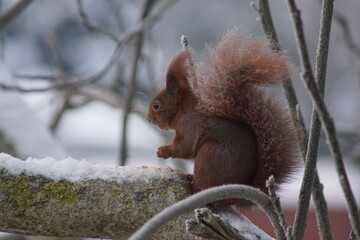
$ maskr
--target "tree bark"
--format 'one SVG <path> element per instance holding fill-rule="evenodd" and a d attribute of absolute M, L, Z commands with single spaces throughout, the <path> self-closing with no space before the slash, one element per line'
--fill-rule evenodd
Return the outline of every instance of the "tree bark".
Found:
<path fill-rule="evenodd" d="M 31 235 L 39 235 L 48 236 L 106 238 L 126 239 L 150 218 L 166 207 L 184 198 L 188 195 L 179 176 L 182 172 L 166 168 L 150 168 L 140 167 L 133 173 L 137 176 L 124 180 L 121 175 L 124 168 L 117 168 L 112 173 L 119 171 L 119 181 L 112 176 L 111 181 L 104 179 L 90 179 L 76 182 L 66 179 L 55 180 L 35 173 L 20 169 L 21 174 L 12 174 L 8 167 L 11 163 L 4 161 L 4 154 L 0 154 L 0 231 Z M 185 220 L 190 215 L 184 215 L 168 223 L 154 234 L 152 239 L 195 239 L 185 230 Z M 153 178 L 148 178 L 149 172 L 155 173 Z M 25 166 L 32 163 L 24 162 Z M 13 158 L 9 160 L 18 160 Z"/>

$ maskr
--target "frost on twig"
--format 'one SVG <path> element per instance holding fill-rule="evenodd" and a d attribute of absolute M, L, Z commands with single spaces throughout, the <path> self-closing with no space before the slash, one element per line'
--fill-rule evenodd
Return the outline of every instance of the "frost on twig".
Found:
<path fill-rule="evenodd" d="M 283 229 L 284 232 L 286 233 L 288 230 L 289 225 L 288 224 L 282 211 L 279 197 L 277 195 L 275 190 L 276 186 L 275 180 L 272 174 L 267 181 L 266 184 L 267 189 L 268 187 L 269 196 L 273 204 L 274 208 L 278 215 L 280 224 Z"/>
<path fill-rule="evenodd" d="M 303 29 L 303 25 L 299 9 L 298 9 L 294 0 L 288 0 L 288 3 L 292 18 L 295 37 L 298 44 L 298 50 L 300 57 L 303 74 L 302 79 L 315 106 L 326 136 L 331 154 L 334 159 L 338 176 L 345 198 L 351 224 L 357 236 L 360 237 L 360 217 L 357 213 L 357 204 L 347 176 L 339 143 L 336 133 L 336 128 L 333 120 L 324 101 L 321 91 L 321 84 L 317 83 L 312 72 L 310 60 L 308 53 Z M 304 221 L 299 221 L 295 220 L 294 229 L 294 236 L 298 236 L 298 240 L 302 238 L 301 233 L 305 228 Z M 325 63 L 321 66 L 316 66 L 323 68 L 324 74 L 326 71 L 327 49 L 319 52 L 323 57 L 319 56 Z M 331 16 L 333 7 L 332 2 L 329 1 L 328 9 L 325 9 L 328 15 Z M 330 31 L 331 19 L 330 22 L 325 23 L 329 25 L 327 31 Z M 329 38 L 324 39 L 326 45 L 328 45 Z"/>
<path fill-rule="evenodd" d="M 208 239 L 236 240 L 246 240 L 250 239 L 267 240 L 272 240 L 272 238 L 256 226 L 252 224 L 249 220 L 242 215 L 229 212 L 222 212 L 218 214 L 212 213 L 208 208 L 203 208 L 194 210 L 196 216 L 186 221 L 186 226 L 187 230 L 196 236 Z"/>

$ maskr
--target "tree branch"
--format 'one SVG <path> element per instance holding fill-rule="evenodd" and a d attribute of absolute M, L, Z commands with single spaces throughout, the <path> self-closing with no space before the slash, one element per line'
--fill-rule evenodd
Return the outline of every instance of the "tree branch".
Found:
<path fill-rule="evenodd" d="M 81 0 L 76 0 L 77 7 L 78 13 L 85 28 L 89 30 L 90 32 L 94 32 L 105 36 L 109 38 L 113 41 L 117 43 L 118 43 L 118 40 L 116 36 L 110 32 L 105 31 L 105 30 L 98 26 L 96 26 L 90 23 L 90 21 L 83 8 Z"/>
<path fill-rule="evenodd" d="M 187 193 L 179 176 L 182 172 L 168 168 L 132 167 L 115 168 L 98 165 L 93 165 L 85 161 L 79 161 L 68 159 L 57 161 L 53 159 L 30 159 L 22 161 L 3 153 L 0 156 L 0 231 L 10 232 L 31 235 L 37 235 L 67 237 L 82 237 L 126 239 L 149 218 L 159 212 L 164 208 L 186 197 Z M 157 232 L 153 239 L 180 239 L 189 238 L 184 226 L 186 215 L 172 221 Z"/>
<path fill-rule="evenodd" d="M 295 90 L 292 83 L 290 78 L 285 81 L 282 84 L 286 99 L 294 121 L 299 126 L 298 137 L 301 141 L 301 147 L 303 158 L 305 158 L 308 135 L 303 117 L 300 109 L 298 106 L 298 102 Z M 268 1 L 269 0 L 259 0 L 259 6 L 257 10 L 259 14 L 263 31 L 266 36 L 270 39 L 273 44 L 273 51 L 281 51 L 280 43 L 279 43 L 276 31 L 273 22 Z"/>
<path fill-rule="evenodd" d="M 339 144 L 336 137 L 336 131 L 334 123 L 329 113 L 322 97 L 322 95 L 316 83 L 312 72 L 304 35 L 302 27 L 302 23 L 299 10 L 298 10 L 294 0 L 288 0 L 288 4 L 290 9 L 293 22 L 296 39 L 298 43 L 298 49 L 300 56 L 301 63 L 303 71 L 303 80 L 314 103 L 324 128 L 325 134 L 329 142 L 329 147 L 336 164 L 336 168 L 342 189 L 345 197 L 351 223 L 357 236 L 360 236 L 360 217 L 357 213 L 357 205 L 349 182 L 347 176 L 341 153 Z M 298 232 L 294 229 L 293 233 L 296 238 L 302 239 L 302 236 L 295 233 L 301 233 L 305 227 L 305 226 L 301 227 L 298 227 Z"/>
<path fill-rule="evenodd" d="M 275 240 L 268 235 L 256 226 L 251 223 L 247 218 L 240 214 L 233 211 L 223 211 L 217 214 L 212 213 L 208 208 L 204 208 L 194 210 L 196 216 L 186 221 L 186 227 L 188 231 L 200 238 L 210 239 L 233 240 L 248 240 L 252 239 L 263 240 Z M 236 224 L 232 224 L 232 221 L 236 221 Z M 234 228 L 235 225 L 238 228 Z"/>
<path fill-rule="evenodd" d="M 314 199 L 320 232 L 323 239 L 332 239 L 330 222 L 328 216 L 327 205 L 322 190 L 323 189 L 319 179 L 316 167 L 316 162 L 319 139 L 319 135 L 321 131 L 321 124 L 316 120 L 317 115 L 312 114 L 312 120 L 310 129 L 310 138 L 308 141 L 308 135 L 303 118 L 297 100 L 295 92 L 290 79 L 283 84 L 289 106 L 293 113 L 293 116 L 298 116 L 295 120 L 299 123 L 301 134 L 300 139 L 303 139 L 301 146 L 304 160 L 307 165 L 306 169 L 304 173 L 303 181 L 305 184 L 302 189 L 299 203 L 300 207 L 297 216 L 302 219 L 302 220 L 305 225 L 309 202 L 310 201 L 311 189 L 314 195 Z M 264 33 L 269 36 L 275 44 L 276 51 L 281 49 L 279 44 L 275 28 L 274 28 L 269 5 L 267 0 L 260 0 L 258 10 L 261 17 L 261 21 Z M 330 29 L 322 28 L 321 33 L 321 39 L 325 39 L 326 35 L 330 33 Z M 326 16 L 321 19 L 332 20 Z M 325 79 L 322 75 L 321 80 L 323 83 Z M 323 52 L 319 45 L 319 51 Z M 325 61 L 317 61 L 318 63 L 322 63 Z M 327 71 L 321 71 L 323 74 Z M 323 15 L 326 11 L 322 11 Z M 324 44 L 320 46 L 323 48 Z M 322 85 L 324 90 L 324 83 Z M 326 70 L 326 63 L 325 65 L 325 70 Z"/>
<path fill-rule="evenodd" d="M 107 62 L 104 65 L 102 69 L 96 73 L 88 77 L 81 78 L 68 76 L 69 81 L 51 84 L 50 86 L 38 88 L 25 88 L 18 86 L 5 84 L 0 82 L 0 88 L 4 90 L 15 91 L 27 93 L 38 92 L 44 92 L 52 90 L 62 90 L 66 89 L 79 88 L 88 84 L 91 84 L 101 80 L 102 77 L 108 73 L 114 62 L 114 60 L 118 52 L 120 46 L 116 46 Z M 57 76 L 45 75 L 44 74 L 36 77 L 46 80 L 53 80 L 58 78 Z M 21 77 L 25 77 L 24 75 L 20 75 Z"/>
<path fill-rule="evenodd" d="M 285 233 L 288 231 L 289 226 L 286 220 L 283 212 L 281 207 L 280 200 L 275 191 L 276 185 L 274 177 L 271 175 L 267 181 L 266 184 L 266 186 L 268 189 L 269 196 L 273 204 L 274 208 L 275 209 L 279 219 L 279 222 L 282 228 Z"/>
<path fill-rule="evenodd" d="M 152 26 L 152 25 L 164 12 L 170 6 L 175 3 L 175 0 L 164 0 L 159 2 L 154 8 L 144 19 L 133 26 L 129 28 L 122 34 L 117 39 L 117 45 L 116 45 L 112 55 L 109 60 L 99 72 L 85 78 L 71 77 L 69 76 L 70 81 L 67 83 L 52 84 L 52 85 L 45 87 L 37 88 L 33 88 L 29 89 L 14 85 L 7 85 L 0 82 L 0 88 L 5 90 L 22 92 L 27 93 L 38 92 L 42 92 L 54 90 L 60 90 L 72 88 L 78 88 L 83 86 L 89 84 L 99 81 L 108 71 L 113 64 L 115 58 L 118 51 L 124 44 L 132 39 L 144 30 Z M 44 79 L 54 79 L 54 76 L 38 76 Z"/>
<path fill-rule="evenodd" d="M 269 197 L 258 189 L 249 186 L 241 185 L 230 185 L 232 184 L 207 189 L 178 202 L 173 205 L 168 207 L 145 223 L 129 240 L 139 240 L 146 239 L 154 233 L 164 224 L 171 220 L 176 218 L 184 213 L 213 202 L 228 199 L 239 198 L 249 200 L 256 204 L 266 213 L 274 228 L 278 240 L 282 240 L 285 239 L 285 234 L 279 223 L 278 215 L 274 209 L 271 201 Z"/>
<path fill-rule="evenodd" d="M 11 21 L 23 11 L 33 0 L 20 0 L 16 3 L 9 9 L 5 12 L 0 15 L 0 29 Z"/>
<path fill-rule="evenodd" d="M 122 129 L 123 129 L 121 137 L 121 142 L 119 158 L 119 165 L 123 166 L 126 164 L 128 148 L 127 143 L 127 130 L 129 114 L 130 114 L 137 87 L 137 75 L 140 57 L 141 55 L 143 44 L 144 32 L 140 31 L 137 36 L 135 42 L 135 52 L 133 60 L 131 67 L 131 75 L 129 80 L 127 84 L 127 93 L 125 105 L 122 122 Z M 145 4 L 140 17 L 140 22 L 144 19 L 151 10 L 154 4 L 154 0 L 146 0 Z"/>

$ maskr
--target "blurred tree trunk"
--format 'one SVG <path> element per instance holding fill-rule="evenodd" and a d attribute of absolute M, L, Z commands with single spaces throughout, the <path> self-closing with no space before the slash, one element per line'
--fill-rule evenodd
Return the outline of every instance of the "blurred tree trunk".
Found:
<path fill-rule="evenodd" d="M 0 131 L 0 153 L 3 152 L 5 152 L 15 157 L 17 157 L 19 156 L 16 151 L 14 146 L 5 138 L 4 134 Z"/>

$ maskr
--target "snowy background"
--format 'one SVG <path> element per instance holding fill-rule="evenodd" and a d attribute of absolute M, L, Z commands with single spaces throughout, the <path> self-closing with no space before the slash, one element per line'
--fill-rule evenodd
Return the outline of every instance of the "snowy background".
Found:
<path fill-rule="evenodd" d="M 66 110 L 52 133 L 49 129 L 55 114 L 64 97 L 64 91 L 54 91 L 23 93 L 0 89 L 0 137 L 15 148 L 18 157 L 25 159 L 29 157 L 39 158 L 50 157 L 61 159 L 69 156 L 76 159 L 113 166 L 118 165 L 123 110 L 97 100 L 92 99 L 79 107 Z M 115 44 L 106 37 L 87 31 L 82 24 L 74 0 L 36 0 L 13 21 L 0 30 L 2 40 L 1 45 L 0 84 L 17 85 L 30 89 L 50 85 L 45 81 L 20 79 L 18 75 L 53 75 L 58 73 L 58 68 L 54 62 L 49 41 L 56 44 L 64 70 L 67 74 L 83 77 L 98 72 L 110 57 Z M 146 106 L 157 90 L 164 86 L 164 73 L 171 58 L 181 49 L 180 35 L 187 35 L 191 45 L 196 51 L 198 59 L 202 57 L 204 45 L 216 42 L 228 30 L 236 26 L 246 35 L 255 36 L 262 36 L 257 12 L 250 6 L 248 1 L 228 0 L 226 2 L 214 0 L 201 1 L 183 0 L 173 4 L 145 34 L 141 64 L 138 70 L 138 89 L 136 95 L 135 104 Z M 341 140 L 354 190 L 360 200 L 360 189 L 357 183 L 360 181 L 359 146 L 360 122 L 360 95 L 359 58 L 346 48 L 340 27 L 334 22 L 330 49 L 326 98 L 330 112 L 334 117 L 337 126 L 346 136 Z M 191 172 L 191 164 L 186 165 L 180 160 L 158 160 L 155 153 L 158 147 L 171 139 L 147 123 L 143 114 L 130 114 L 128 133 L 129 156 L 127 166 L 161 166 L 165 165 L 185 167 L 185 171 Z M 85 0 L 84 9 L 90 18 L 90 22 L 119 36 L 138 21 L 143 1 L 107 1 Z M 289 15 L 284 1 L 272 1 L 273 16 L 282 47 L 295 65 L 293 80 L 306 121 L 310 121 L 311 103 L 299 78 L 298 60 Z M 115 66 L 95 85 L 109 87 L 113 79 L 120 78 L 120 84 L 111 90 L 121 97 L 127 92 L 126 83 L 129 77 L 133 53 L 133 43 L 129 42 L 120 52 Z M 334 168 L 323 141 L 320 148 L 321 157 L 319 164 L 320 177 L 325 186 L 325 193 L 331 207 L 344 207 L 343 200 Z M 320 10 L 320 6 L 317 1 L 305 0 L 298 3 L 301 9 L 311 57 L 315 58 Z M 340 14 L 346 14 L 354 42 L 360 45 L 360 28 L 359 1 L 350 0 L 337 2 L 336 9 Z M 286 206 L 295 206 L 298 194 L 299 181 L 284 190 L 284 201 Z M 16 1 L 4 0 L 0 2 L 3 11 Z M 71 100 L 76 103 L 84 101 L 84 96 L 76 93 Z M 278 90 L 279 97 L 283 98 L 282 91 Z"/>

